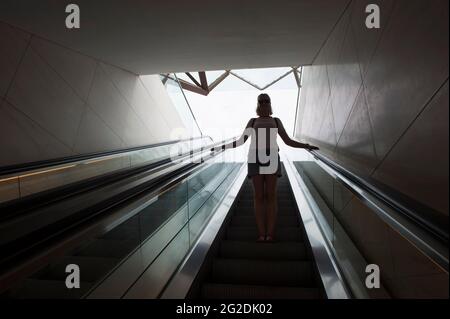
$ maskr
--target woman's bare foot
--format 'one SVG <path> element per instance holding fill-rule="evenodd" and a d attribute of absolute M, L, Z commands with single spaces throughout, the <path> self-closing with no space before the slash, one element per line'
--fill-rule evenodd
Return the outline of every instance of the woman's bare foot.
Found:
<path fill-rule="evenodd" d="M 264 235 L 260 235 L 257 240 L 257 242 L 264 242 L 266 238 Z"/>
<path fill-rule="evenodd" d="M 274 242 L 275 241 L 273 237 L 274 236 L 268 235 L 267 234 L 265 241 L 268 242 Z"/>

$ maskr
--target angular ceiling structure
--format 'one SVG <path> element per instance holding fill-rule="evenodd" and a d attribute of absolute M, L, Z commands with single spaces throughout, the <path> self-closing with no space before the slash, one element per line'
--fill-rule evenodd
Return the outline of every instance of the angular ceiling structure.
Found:
<path fill-rule="evenodd" d="M 267 73 L 265 74 L 255 74 L 255 69 L 252 69 L 250 74 L 245 70 L 206 71 L 196 72 L 198 73 L 191 72 L 179 73 L 175 75 L 170 73 L 165 74 L 161 74 L 163 84 L 168 79 L 178 80 L 183 89 L 206 96 L 226 78 L 231 75 L 248 84 L 258 90 L 265 90 L 291 74 L 293 74 L 299 89 L 301 86 L 301 67 L 287 67 L 289 68 L 267 69 L 261 69 L 259 73 Z M 215 79 L 211 82 L 208 81 L 208 78 Z M 214 72 L 214 76 L 209 76 L 209 74 Z M 219 76 L 216 75 L 220 72 Z"/>

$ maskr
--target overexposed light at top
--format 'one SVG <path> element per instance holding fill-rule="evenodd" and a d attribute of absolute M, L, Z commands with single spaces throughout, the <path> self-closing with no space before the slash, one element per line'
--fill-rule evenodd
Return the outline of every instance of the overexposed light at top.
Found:
<path fill-rule="evenodd" d="M 298 90 L 294 75 L 291 73 L 262 92 L 231 74 L 228 77 L 206 96 L 184 90 L 187 99 L 201 129 L 204 135 L 208 135 L 217 141 L 240 135 L 251 118 L 257 117 L 256 112 L 257 98 L 260 93 L 267 93 L 271 97 L 273 112 L 273 116 L 280 118 L 288 134 L 292 136 L 295 118 Z M 257 69 L 235 70 L 232 71 L 257 85 L 261 87 L 271 82 L 287 72 L 291 68 L 270 68 L 268 69 Z M 206 74 L 209 84 L 213 81 L 225 71 L 207 71 Z"/>

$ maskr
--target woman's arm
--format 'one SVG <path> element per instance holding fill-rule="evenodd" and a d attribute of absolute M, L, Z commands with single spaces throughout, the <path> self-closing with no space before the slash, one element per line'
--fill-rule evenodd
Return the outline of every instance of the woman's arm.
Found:
<path fill-rule="evenodd" d="M 277 118 L 278 126 L 278 132 L 280 136 L 286 145 L 296 148 L 303 148 L 311 150 L 318 150 L 319 148 L 315 146 L 308 144 L 298 142 L 290 138 L 288 134 L 286 132 L 282 123 L 280 119 Z"/>
<path fill-rule="evenodd" d="M 250 119 L 245 128 L 244 131 L 240 137 L 236 140 L 234 142 L 228 143 L 221 147 L 221 149 L 224 149 L 235 148 L 244 144 L 247 140 L 251 133 L 248 129 L 252 127 L 252 122 L 253 124 L 254 119 Z M 216 148 L 210 150 L 214 151 Z"/>

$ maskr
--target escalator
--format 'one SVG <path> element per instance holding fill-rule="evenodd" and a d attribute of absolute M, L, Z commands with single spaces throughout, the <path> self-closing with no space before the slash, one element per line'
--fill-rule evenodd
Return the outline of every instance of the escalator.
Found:
<path fill-rule="evenodd" d="M 408 216 L 409 212 L 420 213 L 415 207 L 393 199 L 392 194 L 382 191 L 364 183 L 320 155 L 283 149 L 282 176 L 278 181 L 278 213 L 274 243 L 256 242 L 258 236 L 254 214 L 252 184 L 246 177 L 246 168 L 242 169 L 241 177 L 229 193 L 229 199 L 217 211 L 197 243 L 186 257 L 160 297 L 164 299 L 178 298 L 197 299 L 382 299 L 393 298 L 448 298 L 448 233 L 430 231 L 430 226 Z M 379 287 L 373 288 L 367 284 L 368 266 L 381 268 Z M 421 274 L 405 278 L 404 274 L 392 271 L 392 263 L 406 272 Z M 336 210 L 346 204 L 350 212 Z M 391 250 L 398 253 L 390 255 Z"/>
<path fill-rule="evenodd" d="M 207 204 L 212 194 L 235 169 L 237 164 L 219 162 L 209 152 L 211 146 L 220 145 L 226 142 L 212 143 L 206 137 L 188 141 L 188 149 L 184 141 L 158 144 L 140 148 L 57 160 L 43 163 L 32 163 L 28 166 L 1 168 L 6 180 L 17 180 L 24 186 L 30 176 L 43 183 L 56 179 L 59 183 L 57 187 L 49 188 L 44 184 L 38 188 L 44 190 L 1 203 L 0 233 L 0 297 L 17 299 L 38 298 L 86 298 L 90 296 L 106 297 L 100 291 L 112 281 L 117 291 L 108 291 L 116 297 L 122 297 L 142 273 L 164 253 L 164 249 L 181 236 L 189 242 L 186 251 L 210 214 L 198 213 L 201 206 Z M 79 288 L 69 290 L 66 284 L 68 265 L 76 265 L 81 273 Z M 134 269 L 123 282 L 123 287 L 110 279 L 122 271 L 131 263 Z M 173 145 L 181 144 L 177 155 L 173 155 Z M 113 169 L 106 171 L 104 167 Z"/>
<path fill-rule="evenodd" d="M 314 264 L 299 216 L 286 173 L 283 166 L 283 174 L 278 183 L 278 212 L 276 234 L 276 241 L 272 243 L 256 242 L 257 234 L 253 204 L 253 191 L 251 183 L 248 179 L 243 185 L 224 237 L 221 241 L 218 255 L 213 260 L 209 275 L 201 286 L 201 297 L 216 299 L 249 299 L 253 298 L 262 299 L 311 299 L 320 298 L 322 294 L 317 278 Z"/>
<path fill-rule="evenodd" d="M 344 224 L 340 217 L 328 208 L 336 206 L 334 192 L 328 194 L 329 186 L 342 193 L 344 185 L 354 201 L 363 199 L 379 220 L 386 220 L 392 228 L 414 243 L 434 264 L 439 264 L 448 277 L 448 242 L 439 241 L 398 214 L 392 209 L 336 172 L 329 174 L 311 162 L 301 162 L 283 155 L 282 177 L 278 179 L 278 212 L 275 242 L 256 242 L 257 234 L 253 204 L 253 190 L 243 161 L 225 160 L 234 150 L 211 153 L 209 145 L 195 152 L 201 161 L 193 161 L 192 150 L 186 158 L 172 162 L 165 160 L 120 170 L 98 178 L 101 183 L 95 184 L 93 179 L 36 194 L 2 205 L 16 210 L 7 211 L 0 221 L 0 240 L 2 252 L 0 259 L 0 297 L 9 299 L 48 298 L 90 299 L 105 298 L 272 299 L 368 298 L 389 298 L 387 288 L 374 292 L 365 287 L 365 267 L 373 257 L 354 244 L 359 240 L 351 232 L 357 223 Z M 72 290 L 66 286 L 68 264 L 80 268 L 80 287 Z"/>
<path fill-rule="evenodd" d="M 5 297 L 17 299 L 40 298 L 64 299 L 82 298 L 97 284 L 125 259 L 137 249 L 144 240 L 150 237 L 162 225 L 173 217 L 187 202 L 186 186 L 182 183 L 173 187 L 170 191 L 158 196 L 157 200 L 134 215 L 110 230 L 86 239 L 86 242 L 77 243 L 75 248 L 68 251 L 62 256 L 31 275 L 14 288 L 9 290 Z M 196 194 L 204 187 L 202 180 L 213 180 L 218 168 L 213 165 L 190 180 L 191 197 Z M 65 282 L 67 277 L 66 266 L 73 264 L 80 268 L 82 282 L 79 289 L 67 289 Z"/>

